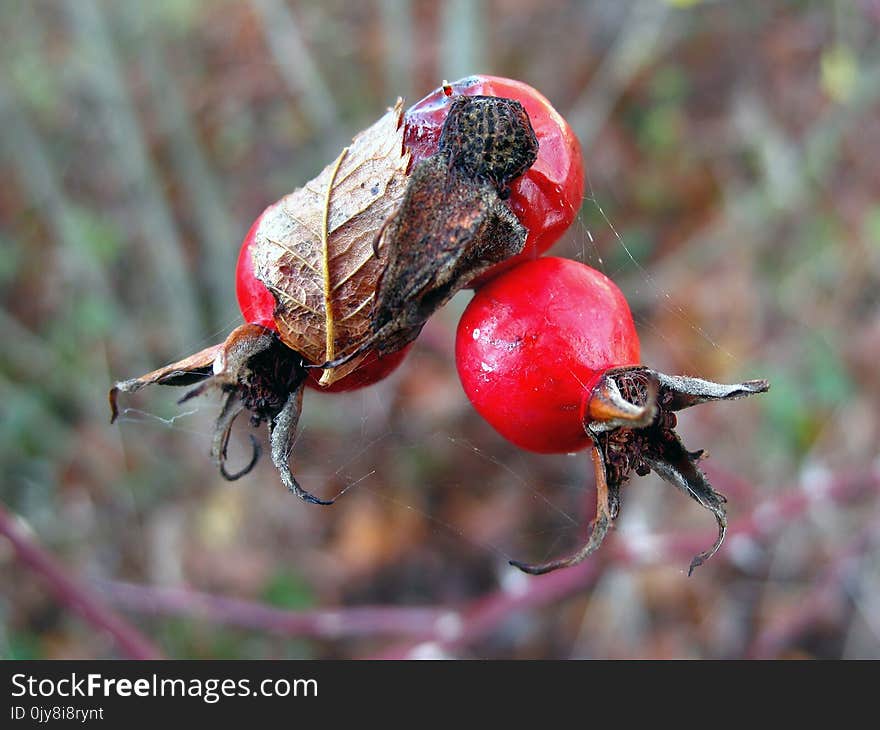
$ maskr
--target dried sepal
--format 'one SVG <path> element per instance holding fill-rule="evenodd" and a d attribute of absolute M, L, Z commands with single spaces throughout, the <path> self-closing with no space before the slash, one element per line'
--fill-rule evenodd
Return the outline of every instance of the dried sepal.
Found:
<path fill-rule="evenodd" d="M 698 378 L 680 375 L 672 376 L 661 373 L 656 373 L 666 398 L 665 409 L 672 411 L 677 411 L 707 402 L 721 400 L 731 400 L 746 397 L 754 394 L 766 392 L 770 387 L 767 380 L 753 380 L 735 384 L 721 384 Z"/>
<path fill-rule="evenodd" d="M 619 485 L 609 485 L 607 478 L 603 455 L 597 444 L 591 450 L 597 493 L 597 504 L 596 517 L 592 523 L 589 537 L 582 547 L 570 556 L 539 564 L 531 564 L 511 559 L 510 564 L 529 574 L 541 575 L 558 569 L 575 566 L 591 555 L 601 546 L 617 515 L 619 508 Z"/>
<path fill-rule="evenodd" d="M 709 548 L 692 559 L 687 575 L 715 554 L 721 546 L 727 531 L 726 498 L 714 490 L 697 462 L 705 457 L 703 450 L 687 451 L 675 430 L 677 420 L 674 412 L 704 402 L 736 399 L 768 391 L 769 383 L 765 380 L 753 380 L 735 384 L 725 384 L 684 376 L 670 376 L 641 366 L 617 368 L 607 371 L 593 389 L 585 411 L 585 427 L 593 438 L 592 452 L 597 488 L 597 512 L 588 541 L 571 556 L 535 565 L 514 561 L 510 563 L 531 574 L 541 574 L 577 564 L 593 553 L 600 545 L 617 515 L 620 489 L 628 480 L 632 472 L 642 476 L 651 471 L 689 496 L 714 515 L 718 529 L 716 540 Z"/>
<path fill-rule="evenodd" d="M 250 472 L 256 464 L 259 458 L 261 450 L 257 441 L 251 433 L 252 455 L 248 464 L 237 472 L 229 472 L 226 467 L 227 449 L 232 427 L 237 417 L 245 410 L 243 402 L 233 391 L 226 396 L 223 406 L 215 424 L 211 452 L 212 458 L 219 468 L 221 475 L 228 481 L 235 481 Z"/>
<path fill-rule="evenodd" d="M 118 393 L 133 393 L 149 385 L 154 384 L 185 386 L 198 381 L 210 374 L 215 360 L 224 343 L 218 343 L 188 357 L 184 359 L 136 378 L 116 382 L 109 392 L 108 397 L 111 413 L 111 423 L 115 422 L 119 416 L 118 401 Z"/>
<path fill-rule="evenodd" d="M 726 498 L 714 490 L 703 472 L 697 467 L 697 462 L 702 456 L 702 452 L 688 452 L 676 433 L 671 433 L 672 438 L 667 438 L 656 448 L 647 451 L 643 457 L 648 466 L 664 480 L 676 487 L 714 515 L 718 529 L 716 540 L 710 548 L 694 557 L 689 565 L 688 576 L 697 567 L 713 556 L 721 546 L 727 532 Z"/>

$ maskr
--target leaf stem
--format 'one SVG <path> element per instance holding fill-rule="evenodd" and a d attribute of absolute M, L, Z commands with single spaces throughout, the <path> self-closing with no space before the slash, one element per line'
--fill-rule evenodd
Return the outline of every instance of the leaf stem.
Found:
<path fill-rule="evenodd" d="M 336 176 L 344 158 L 350 149 L 345 147 L 334 162 L 331 170 L 324 201 L 322 223 L 322 267 L 325 322 L 325 361 L 335 360 L 335 334 L 332 295 L 332 286 L 330 266 L 329 233 L 329 219 L 331 199 Z"/>

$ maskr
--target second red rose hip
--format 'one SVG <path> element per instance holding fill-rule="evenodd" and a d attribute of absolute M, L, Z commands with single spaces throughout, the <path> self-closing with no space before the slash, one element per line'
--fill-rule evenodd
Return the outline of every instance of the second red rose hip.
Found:
<path fill-rule="evenodd" d="M 693 558 L 690 571 L 717 552 L 727 528 L 725 499 L 714 490 L 697 464 L 703 452 L 688 452 L 675 432 L 676 411 L 707 401 L 735 399 L 768 390 L 768 381 L 754 380 L 728 386 L 694 377 L 664 375 L 640 364 L 639 342 L 628 304 L 617 286 L 602 273 L 576 261 L 548 257 L 525 263 L 496 278 L 477 293 L 460 319 L 456 339 L 456 361 L 461 383 L 473 406 L 498 432 L 522 448 L 542 453 L 564 453 L 590 448 L 597 484 L 597 513 L 590 536 L 581 549 L 567 557 L 536 565 L 511 561 L 526 572 L 540 574 L 579 563 L 599 547 L 618 513 L 620 489 L 633 471 L 642 476 L 652 470 L 713 513 L 718 525 L 718 538 L 709 549 Z"/>

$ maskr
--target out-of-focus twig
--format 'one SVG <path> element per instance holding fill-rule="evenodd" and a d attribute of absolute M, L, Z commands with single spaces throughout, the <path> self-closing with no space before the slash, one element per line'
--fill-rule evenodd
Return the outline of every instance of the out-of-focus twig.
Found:
<path fill-rule="evenodd" d="M 65 276 L 70 279 L 84 282 L 87 287 L 99 291 L 101 295 L 109 299 L 112 295 L 106 275 L 93 261 L 84 260 L 83 251 L 88 249 L 81 243 L 81 229 L 77 222 L 73 207 L 68 200 L 51 160 L 47 146 L 14 95 L 7 90 L 0 78 L 0 123 L 4 132 L 0 141 L 3 150 L 11 159 L 34 208 L 45 222 L 55 242 L 59 247 L 59 257 Z"/>
<path fill-rule="evenodd" d="M 455 620 L 448 620 L 439 631 L 417 643 L 408 643 L 394 646 L 372 658 L 389 659 L 399 659 L 446 656 L 497 629 L 505 619 L 521 611 L 548 605 L 588 589 L 600 575 L 603 563 L 598 559 L 567 569 L 557 571 L 538 578 L 529 577 L 513 568 L 508 568 L 508 578 L 500 590 L 474 601 L 457 615 Z"/>
<path fill-rule="evenodd" d="M 742 190 L 734 190 L 727 196 L 733 213 L 740 213 L 743 220 L 751 218 L 755 231 L 766 226 L 766 221 L 781 210 L 795 212 L 812 203 L 814 197 L 823 193 L 821 186 L 828 184 L 829 171 L 838 162 L 844 137 L 880 97 L 880 48 L 873 48 L 868 56 L 870 60 L 860 71 L 857 85 L 848 104 L 832 106 L 813 123 L 799 145 L 789 140 L 785 131 L 774 120 L 772 111 L 765 102 L 753 93 L 741 92 L 736 100 L 733 122 L 742 139 L 755 140 L 755 147 L 762 163 L 763 179 L 744 196 Z M 758 221 L 753 220 L 756 213 L 762 215 Z"/>
<path fill-rule="evenodd" d="M 379 9 L 382 27 L 382 36 L 386 45 L 383 54 L 383 60 L 385 75 L 385 95 L 388 100 L 393 99 L 395 95 L 402 95 L 407 98 L 414 90 L 414 72 L 413 61 L 415 57 L 414 46 L 414 36 L 413 11 L 410 0 L 380 0 Z"/>
<path fill-rule="evenodd" d="M 845 105 L 834 105 L 814 122 L 799 145 L 789 141 L 785 133 L 774 120 L 772 111 L 757 95 L 743 91 L 736 93 L 731 127 L 736 131 L 731 139 L 711 140 L 712 150 L 750 140 L 761 163 L 761 179 L 747 186 L 733 183 L 729 172 L 722 168 L 718 172 L 718 179 L 726 181 L 723 192 L 724 210 L 679 245 L 677 255 L 664 257 L 652 263 L 652 276 L 659 281 L 671 281 L 683 257 L 710 251 L 710 245 L 719 241 L 736 241 L 738 246 L 754 246 L 773 231 L 772 222 L 778 219 L 782 211 L 793 216 L 813 207 L 831 193 L 823 188 L 832 176 L 828 173 L 839 160 L 844 141 L 880 97 L 880 48 L 872 49 L 871 60 L 860 70 L 858 83 L 851 102 Z M 638 306 L 642 297 L 652 295 L 651 289 L 645 289 L 643 294 L 636 293 L 630 296 L 630 303 Z M 840 287 L 841 291 L 847 292 L 849 287 Z"/>
<path fill-rule="evenodd" d="M 98 297 L 105 307 L 110 307 L 115 297 L 107 274 L 100 261 L 90 254 L 83 227 L 78 220 L 75 204 L 68 198 L 50 154 L 50 149 L 22 106 L 0 78 L 0 128 L 4 129 L 0 142 L 0 151 L 9 156 L 35 211 L 45 223 L 56 246 L 55 255 L 72 299 L 86 292 Z M 5 348 L 4 355 L 15 365 L 16 375 L 22 382 L 39 382 L 54 395 L 63 393 L 63 397 L 76 400 L 82 410 L 97 416 L 101 407 L 83 390 L 69 388 L 67 384 L 46 376 L 53 372 L 61 372 L 58 355 L 47 342 L 31 332 L 10 313 L 4 311 L 0 317 L 0 331 L 4 342 L 14 342 L 16 346 Z M 130 328 L 119 328 L 114 336 L 130 352 L 135 350 L 135 337 Z M 95 359 L 90 359 L 90 365 L 95 368 Z"/>
<path fill-rule="evenodd" d="M 484 3 L 473 0 L 447 0 L 442 5 L 442 11 L 440 65 L 440 74 L 449 80 L 488 71 L 486 53 L 487 44 L 485 14 L 486 10 Z"/>
<path fill-rule="evenodd" d="M 9 541 L 18 559 L 25 565 L 43 577 L 51 591 L 62 606 L 77 612 L 89 623 L 112 637 L 123 654 L 132 659 L 161 659 L 161 652 L 136 629 L 69 577 L 68 571 L 26 534 L 16 522 L 15 518 L 0 504 L 0 533 Z"/>
<path fill-rule="evenodd" d="M 151 5 L 120 3 L 108 7 L 120 19 L 141 62 L 155 102 L 152 106 L 171 147 L 170 161 L 176 177 L 183 183 L 201 243 L 201 253 L 199 271 L 203 271 L 211 298 L 213 327 L 226 323 L 229 307 L 229 272 L 234 269 L 238 243 L 245 232 L 238 228 L 229 214 L 216 176 L 212 171 L 196 132 L 185 100 L 173 75 L 169 70 L 163 55 L 158 24 L 151 24 Z"/>
<path fill-rule="evenodd" d="M 178 350 L 184 351 L 203 336 L 196 299 L 178 230 L 164 199 L 158 174 L 150 157 L 145 136 L 137 116 L 128 86 L 121 74 L 122 65 L 113 44 L 102 6 L 92 0 L 66 3 L 67 19 L 72 29 L 79 49 L 78 62 L 83 65 L 83 75 L 97 101 L 98 122 L 106 133 L 107 158 L 115 162 L 124 181 L 127 207 L 132 219 L 138 222 L 147 254 L 163 287 L 160 303 L 167 308 L 167 322 L 175 321 L 177 326 L 167 329 Z"/>
<path fill-rule="evenodd" d="M 428 641 L 401 644 L 379 654 L 377 658 L 401 659 L 423 656 L 441 656 L 446 655 L 497 629 L 503 620 L 521 610 L 549 605 L 587 589 L 601 572 L 601 563 L 595 560 L 541 577 L 529 578 L 516 574 L 509 587 L 477 600 L 460 612 L 458 625 L 447 620 L 443 633 L 438 632 Z M 741 551 L 736 549 L 736 542 L 765 539 L 785 525 L 798 520 L 815 501 L 823 500 L 829 503 L 846 503 L 861 496 L 880 493 L 880 468 L 868 471 L 837 476 L 820 488 L 806 491 L 798 484 L 777 497 L 761 503 L 746 517 L 732 524 L 728 534 L 728 550 L 720 552 L 714 559 L 735 558 Z M 682 536 L 660 536 L 646 540 L 628 541 L 618 539 L 612 543 L 605 559 L 619 567 L 661 562 L 688 561 L 714 539 L 714 534 L 702 533 Z"/>
<path fill-rule="evenodd" d="M 279 0 L 252 0 L 269 47 L 284 81 L 293 94 L 302 97 L 302 112 L 325 138 L 335 138 L 338 124 L 338 114 L 332 93 L 319 70 L 305 41 L 295 17 L 287 6 Z"/>

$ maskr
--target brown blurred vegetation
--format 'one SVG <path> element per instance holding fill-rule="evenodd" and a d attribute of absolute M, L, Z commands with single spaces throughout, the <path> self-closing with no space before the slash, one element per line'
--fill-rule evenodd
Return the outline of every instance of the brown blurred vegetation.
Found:
<path fill-rule="evenodd" d="M 240 482 L 224 483 L 207 458 L 216 401 L 175 406 L 178 391 L 157 389 L 126 399 L 122 423 L 109 426 L 106 392 L 112 381 L 143 373 L 221 339 L 239 320 L 233 285 L 234 261 L 245 230 L 264 207 L 311 177 L 400 94 L 413 102 L 440 82 L 480 71 L 522 79 L 540 89 L 569 120 L 583 143 L 590 185 L 578 222 L 553 251 L 604 269 L 626 292 L 639 324 L 645 362 L 658 369 L 730 381 L 767 376 L 773 388 L 765 397 L 689 411 L 680 421 L 685 443 L 712 451 L 706 470 L 728 497 L 733 523 L 787 490 L 814 490 L 846 473 L 876 480 L 880 466 L 880 6 L 877 0 L 738 2 L 685 1 L 373 0 L 368 2 L 5 0 L 0 5 L 0 118 L 2 122 L 0 378 L 0 499 L 87 590 L 112 600 L 112 580 L 190 590 L 292 610 L 371 605 L 451 607 L 522 584 L 505 566 L 509 557 L 538 560 L 574 547 L 592 516 L 594 496 L 587 457 L 547 457 L 516 451 L 473 414 L 456 380 L 452 350 L 455 323 L 468 298 L 460 295 L 431 322 L 401 370 L 375 388 L 347 395 L 308 395 L 294 462 L 302 485 L 322 497 L 345 493 L 331 509 L 305 505 L 283 492 L 268 460 Z M 880 657 L 880 546 L 877 488 L 847 502 L 819 498 L 805 512 L 774 522 L 765 540 L 732 539 L 689 579 L 686 558 L 652 548 L 652 535 L 711 535 L 711 517 L 653 476 L 634 479 L 623 492 L 621 519 L 591 578 L 564 599 L 526 611 L 508 611 L 453 657 Z M 0 540 L 0 654 L 11 658 L 116 656 L 109 639 L 54 600 L 40 577 L 20 565 Z M 358 657 L 381 652 L 394 641 L 386 635 L 339 640 L 279 636 L 185 615 L 151 616 L 128 605 L 125 614 L 170 657 Z M 242 427 L 233 458 L 246 459 L 247 437 Z M 637 545 L 639 559 L 612 559 Z"/>

